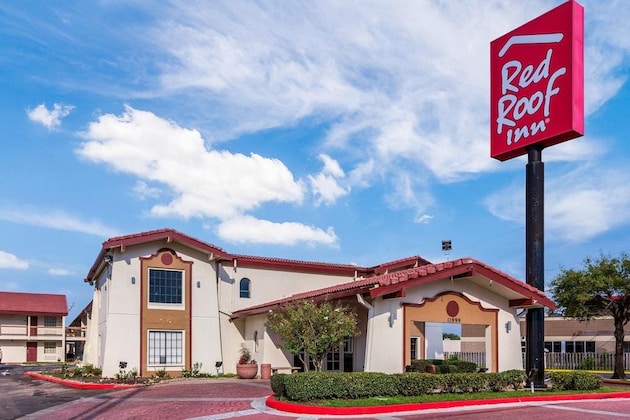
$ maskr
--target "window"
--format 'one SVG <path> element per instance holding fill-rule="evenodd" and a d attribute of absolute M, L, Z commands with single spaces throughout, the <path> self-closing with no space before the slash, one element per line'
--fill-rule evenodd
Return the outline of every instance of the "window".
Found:
<path fill-rule="evenodd" d="M 242 278 L 240 281 L 239 286 L 240 294 L 240 298 L 250 298 L 250 287 L 251 281 L 247 278 Z"/>
<path fill-rule="evenodd" d="M 56 342 L 44 342 L 44 354 L 55 354 L 57 350 L 56 346 Z"/>
<path fill-rule="evenodd" d="M 595 342 L 581 341 L 577 341 L 573 342 L 568 340 L 565 344 L 565 353 L 576 353 L 595 352 Z"/>
<path fill-rule="evenodd" d="M 558 341 L 553 341 L 555 342 L 544 342 L 544 344 L 545 352 L 558 353 L 562 352 L 562 347 L 561 349 L 562 342 Z"/>
<path fill-rule="evenodd" d="M 56 317 L 46 316 L 44 318 L 44 326 L 47 327 L 57 327 L 57 319 Z"/>
<path fill-rule="evenodd" d="M 172 304 L 182 304 L 183 286 L 183 275 L 182 271 L 165 270 L 157 269 L 149 269 L 149 303 Z"/>
<path fill-rule="evenodd" d="M 332 352 L 328 352 L 326 356 L 326 370 L 331 371 L 339 371 L 341 366 L 340 364 L 341 356 L 339 351 L 339 347 L 336 347 Z"/>
<path fill-rule="evenodd" d="M 556 341 L 552 342 L 545 342 L 544 346 L 545 348 L 545 352 L 558 353 L 584 353 L 595 352 L 595 342 L 591 341 Z"/>
<path fill-rule="evenodd" d="M 411 360 L 414 360 L 419 359 L 419 345 L 418 347 L 419 342 L 419 338 L 417 337 L 411 337 L 410 340 L 410 356 Z"/>
<path fill-rule="evenodd" d="M 325 359 L 325 370 L 332 371 L 341 371 L 348 372 L 352 371 L 353 365 L 353 338 L 345 338 L 340 345 L 335 348 L 332 352 L 328 352 Z"/>
<path fill-rule="evenodd" d="M 183 365 L 183 331 L 149 331 L 149 338 L 148 350 L 149 354 L 148 361 L 150 365 Z"/>

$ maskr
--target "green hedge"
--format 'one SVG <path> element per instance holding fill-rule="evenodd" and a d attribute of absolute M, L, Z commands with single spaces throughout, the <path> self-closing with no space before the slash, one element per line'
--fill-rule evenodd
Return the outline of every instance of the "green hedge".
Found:
<path fill-rule="evenodd" d="M 477 365 L 474 363 L 456 359 L 449 359 L 445 360 L 435 359 L 424 359 L 420 360 L 412 360 L 410 365 L 406 369 L 407 372 L 426 372 L 426 367 L 433 364 L 436 368 L 436 373 L 444 374 L 453 373 L 473 373 L 477 371 Z"/>
<path fill-rule="evenodd" d="M 549 374 L 553 388 L 560 390 L 593 390 L 601 387 L 601 380 L 597 375 L 581 371 L 573 371 L 569 372 L 551 372 Z"/>
<path fill-rule="evenodd" d="M 453 373 L 438 375 L 415 372 L 399 374 L 388 374 L 372 372 L 354 372 L 350 373 L 328 372 L 310 372 L 291 374 L 276 374 L 271 377 L 271 386 L 276 396 L 283 397 L 293 401 L 307 401 L 321 399 L 351 399 L 381 396 L 418 396 L 437 393 L 465 393 L 485 391 L 498 391 L 522 389 L 527 375 L 522 371 L 513 370 L 500 373 Z"/>
<path fill-rule="evenodd" d="M 498 373 L 451 373 L 438 375 L 416 372 L 397 374 L 388 374 L 372 372 L 354 372 L 350 373 L 328 372 L 311 372 L 291 374 L 276 374 L 271 377 L 271 386 L 276 396 L 283 397 L 293 401 L 307 401 L 321 399 L 353 399 L 380 396 L 418 396 L 437 393 L 466 393 L 486 391 L 494 392 L 523 389 L 527 377 L 522 370 L 511 370 Z M 590 390 L 597 389 L 602 385 L 598 376 L 582 371 L 550 373 L 552 388 L 559 390 Z"/>

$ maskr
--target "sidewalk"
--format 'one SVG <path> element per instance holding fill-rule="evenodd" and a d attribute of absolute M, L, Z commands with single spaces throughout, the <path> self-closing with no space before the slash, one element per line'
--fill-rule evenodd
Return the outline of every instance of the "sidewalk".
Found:
<path fill-rule="evenodd" d="M 307 406 L 278 402 L 269 398 L 272 393 L 268 380 L 214 379 L 178 380 L 147 386 L 133 386 L 123 385 L 125 388 L 88 398 L 84 398 L 37 412 L 25 417 L 29 419 L 49 418 L 62 419 L 108 419 L 112 418 L 193 419 L 268 419 L 341 416 L 341 418 L 382 418 L 387 414 L 395 414 L 397 418 L 424 418 L 428 415 L 435 419 L 438 413 L 445 414 L 454 410 L 471 410 L 478 406 L 488 410 L 500 410 L 509 407 L 511 420 L 521 418 L 512 410 L 549 410 L 551 405 L 564 403 L 573 404 L 596 401 L 592 404 L 599 403 L 608 410 L 614 409 L 615 404 L 627 403 L 613 413 L 627 413 L 630 408 L 630 390 L 618 393 L 582 394 L 565 396 L 521 393 L 513 398 L 417 404 L 398 406 L 364 407 L 339 409 Z M 101 385 L 101 389 L 112 388 L 111 384 L 88 384 L 93 387 Z M 57 380 L 61 384 L 71 386 L 77 384 L 70 381 Z M 32 377 L 46 379 L 51 377 L 29 373 Z"/>

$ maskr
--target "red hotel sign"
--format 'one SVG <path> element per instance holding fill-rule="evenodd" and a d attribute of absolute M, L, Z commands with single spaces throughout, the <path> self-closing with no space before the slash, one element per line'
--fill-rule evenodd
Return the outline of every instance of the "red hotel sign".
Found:
<path fill-rule="evenodd" d="M 584 132 L 584 74 L 583 67 L 584 9 L 576 1 L 570 0 L 491 42 L 491 115 L 491 157 L 504 161 L 526 153 L 526 148 L 534 144 L 549 146 L 581 136 Z"/>

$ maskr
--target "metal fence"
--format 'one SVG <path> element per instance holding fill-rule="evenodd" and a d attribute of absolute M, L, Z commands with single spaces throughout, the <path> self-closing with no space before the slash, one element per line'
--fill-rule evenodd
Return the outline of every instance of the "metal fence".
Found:
<path fill-rule="evenodd" d="M 444 359 L 455 358 L 465 361 L 475 363 L 478 367 L 482 368 L 486 368 L 486 352 L 444 352 Z"/>
<path fill-rule="evenodd" d="M 545 369 L 573 370 L 593 370 L 610 371 L 614 370 L 614 364 L 615 360 L 614 353 L 544 353 L 545 361 Z M 475 363 L 479 368 L 485 368 L 486 360 L 486 356 L 485 352 L 444 352 L 444 358 L 447 359 L 453 357 L 462 360 Z M 624 370 L 630 370 L 630 353 L 624 353 Z M 522 352 L 522 361 L 524 370 L 526 365 L 526 354 Z"/>
<path fill-rule="evenodd" d="M 544 354 L 546 369 L 555 369 L 578 370 L 576 369 L 610 371 L 614 370 L 615 357 L 614 353 L 553 353 L 549 352 Z M 624 353 L 623 358 L 624 370 L 630 370 L 630 353 Z M 527 354 L 523 353 L 523 366 L 525 366 Z"/>

